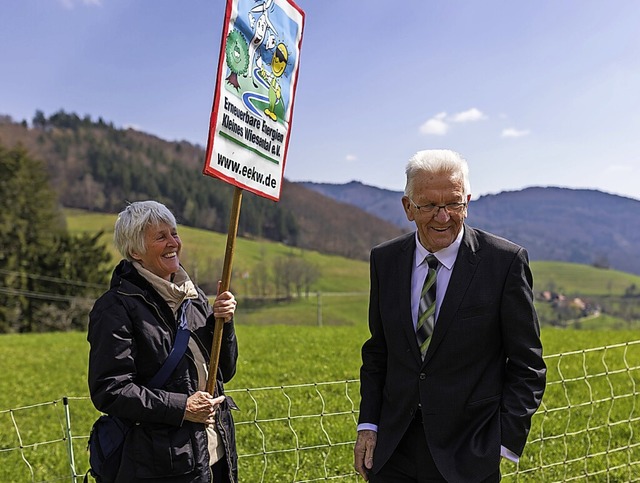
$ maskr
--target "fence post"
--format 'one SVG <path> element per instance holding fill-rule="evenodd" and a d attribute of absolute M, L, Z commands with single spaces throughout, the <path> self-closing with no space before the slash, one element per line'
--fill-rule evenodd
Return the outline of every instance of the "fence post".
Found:
<path fill-rule="evenodd" d="M 71 429 L 71 424 L 68 397 L 64 396 L 63 399 L 63 403 L 65 415 L 65 430 L 67 442 L 67 448 L 71 473 L 71 479 L 72 483 L 76 483 L 77 482 L 75 466 L 73 446 L 72 440 Z"/>
<path fill-rule="evenodd" d="M 320 291 L 318 291 L 317 294 L 317 323 L 318 327 L 322 327 L 322 296 Z"/>

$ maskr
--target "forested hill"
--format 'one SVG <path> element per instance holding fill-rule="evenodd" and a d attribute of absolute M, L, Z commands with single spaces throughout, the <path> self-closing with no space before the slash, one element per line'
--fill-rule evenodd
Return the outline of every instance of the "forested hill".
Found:
<path fill-rule="evenodd" d="M 472 226 L 496 233 L 526 247 L 532 260 L 564 261 L 613 268 L 630 273 L 640 274 L 640 201 L 594 190 L 551 187 L 531 187 L 518 191 L 502 192 L 473 199 L 469 207 L 468 223 Z M 307 187 L 346 203 L 350 203 L 377 214 L 405 230 L 411 230 L 413 225 L 407 222 L 401 203 L 402 192 L 386 190 L 365 185 L 356 181 L 345 184 L 300 183 Z"/>
<path fill-rule="evenodd" d="M 42 160 L 47 167 L 50 179 L 63 206 L 110 213 L 118 213 L 128 200 L 157 199 L 171 208 L 180 224 L 213 230 L 223 233 L 227 231 L 232 189 L 228 184 L 201 174 L 204 160 L 204 148 L 185 142 L 169 142 L 132 129 L 119 129 L 101 119 L 95 120 L 60 111 L 47 118 L 39 111 L 31 122 L 16 123 L 6 116 L 0 116 L 0 145 L 10 149 L 20 142 L 32 157 Z M 483 196 L 471 202 L 468 224 L 499 234 L 527 247 L 533 260 L 557 260 L 609 267 L 640 275 L 640 201 L 595 191 L 532 187 L 523 190 Z M 298 247 L 365 260 L 372 246 L 412 229 L 406 220 L 400 202 L 402 193 L 373 187 L 354 182 L 339 185 L 312 183 L 291 183 L 284 181 L 281 200 L 277 203 L 248 193 L 243 198 L 239 230 L 240 236 L 265 238 Z M 302 162 L 291 158 L 288 162 Z"/>
<path fill-rule="evenodd" d="M 9 116 L 0 116 L 0 145 L 10 149 L 20 143 L 32 157 L 42 160 L 47 167 L 51 182 L 63 206 L 110 213 L 118 213 L 128 201 L 155 199 L 164 203 L 173 211 L 180 224 L 222 232 L 227 232 L 233 188 L 222 181 L 202 175 L 205 148 L 185 142 L 168 142 L 151 135 L 131 129 L 120 129 L 100 118 L 93 120 L 88 116 L 81 118 L 75 114 L 60 111 L 47 117 L 39 110 L 30 122 L 13 122 Z M 284 181 L 280 203 L 275 202 L 247 193 L 243 198 L 238 232 L 240 236 L 265 238 L 298 247 L 365 260 L 372 246 L 401 233 L 401 229 L 391 223 L 297 185 Z"/>

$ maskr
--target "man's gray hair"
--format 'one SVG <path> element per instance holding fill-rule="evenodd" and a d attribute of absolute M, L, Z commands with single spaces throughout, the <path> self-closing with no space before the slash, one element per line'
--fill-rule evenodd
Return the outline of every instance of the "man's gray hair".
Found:
<path fill-rule="evenodd" d="M 146 253 L 145 235 L 145 231 L 148 226 L 156 226 L 164 223 L 170 225 L 173 229 L 177 226 L 175 217 L 167 207 L 161 203 L 151 200 L 130 203 L 118 216 L 114 228 L 114 245 L 124 258 L 133 261 L 132 253 L 142 254 Z"/>
<path fill-rule="evenodd" d="M 426 172 L 430 174 L 447 174 L 451 175 L 453 179 L 462 180 L 465 192 L 465 197 L 471 193 L 469 178 L 469 171 L 467 162 L 459 153 L 449 150 L 439 149 L 441 150 L 425 150 L 419 151 L 412 156 L 409 160 L 406 167 L 406 184 L 404 194 L 410 198 L 413 196 L 413 181 L 419 172 Z"/>

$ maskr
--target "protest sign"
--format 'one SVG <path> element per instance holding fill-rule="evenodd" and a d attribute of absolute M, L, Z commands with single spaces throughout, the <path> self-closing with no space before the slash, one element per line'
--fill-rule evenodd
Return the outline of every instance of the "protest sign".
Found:
<path fill-rule="evenodd" d="M 231 210 L 220 292 L 229 290 L 232 264 L 243 189 L 277 202 L 280 197 L 290 134 L 305 14 L 290 0 L 227 0 L 213 106 L 203 173 L 223 180 L 235 186 Z M 221 348 L 224 320 L 216 318 L 206 390 L 215 395 L 219 356 Z"/>
<path fill-rule="evenodd" d="M 279 200 L 290 135 L 295 92 L 297 83 L 304 18 L 304 13 L 290 0 L 228 0 L 226 9 L 216 87 L 211 117 L 204 170 L 205 174 L 219 178 L 235 186 L 275 201 Z"/>

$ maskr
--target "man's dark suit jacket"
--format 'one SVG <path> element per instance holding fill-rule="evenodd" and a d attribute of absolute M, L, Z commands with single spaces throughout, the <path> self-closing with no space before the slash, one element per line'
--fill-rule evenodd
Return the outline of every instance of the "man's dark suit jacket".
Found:
<path fill-rule="evenodd" d="M 496 472 L 499 467 L 501 445 L 521 456 L 524 448 L 532 416 L 540 405 L 545 386 L 546 368 L 543 362 L 538 320 L 533 305 L 532 278 L 526 250 L 506 240 L 465 225 L 463 238 L 425 359 L 421 360 L 411 314 L 411 276 L 416 244 L 414 232 L 375 247 L 371 252 L 369 324 L 371 336 L 362 347 L 360 423 L 378 424 L 377 445 L 374 454 L 374 474 L 386 463 L 410 424 L 420 403 L 426 440 L 438 469 L 447 480 L 453 482 L 477 482 Z"/>

